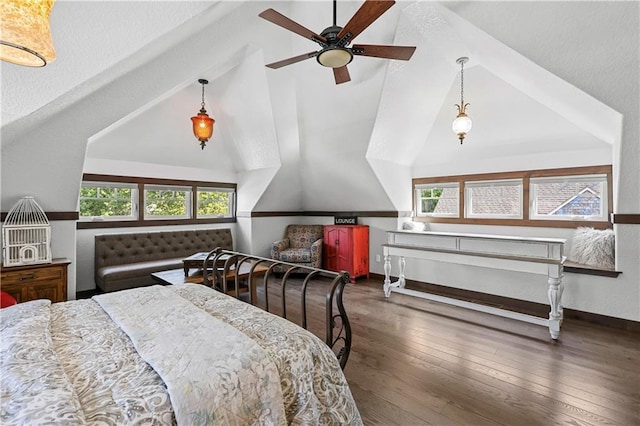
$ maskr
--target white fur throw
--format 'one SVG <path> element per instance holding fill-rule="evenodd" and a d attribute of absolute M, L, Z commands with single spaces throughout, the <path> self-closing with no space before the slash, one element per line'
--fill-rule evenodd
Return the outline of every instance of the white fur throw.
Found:
<path fill-rule="evenodd" d="M 402 223 L 402 229 L 411 231 L 420 232 L 428 230 L 427 224 L 422 222 L 409 221 Z"/>
<path fill-rule="evenodd" d="M 593 228 L 583 227 L 576 228 L 572 239 L 571 252 L 568 260 L 578 263 L 610 269 L 614 270 L 615 266 L 614 247 L 615 249 L 614 232 L 612 229 L 598 230 Z"/>

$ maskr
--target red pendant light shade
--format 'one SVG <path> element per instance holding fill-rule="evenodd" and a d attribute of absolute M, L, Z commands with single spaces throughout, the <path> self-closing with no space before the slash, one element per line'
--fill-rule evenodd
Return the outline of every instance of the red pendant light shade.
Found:
<path fill-rule="evenodd" d="M 206 142 L 212 137 L 215 120 L 208 115 L 205 109 L 204 94 L 204 85 L 209 83 L 204 79 L 197 80 L 202 84 L 202 100 L 200 112 L 195 116 L 191 117 L 193 128 L 193 132 L 195 136 L 201 143 L 201 149 L 204 149 Z"/>

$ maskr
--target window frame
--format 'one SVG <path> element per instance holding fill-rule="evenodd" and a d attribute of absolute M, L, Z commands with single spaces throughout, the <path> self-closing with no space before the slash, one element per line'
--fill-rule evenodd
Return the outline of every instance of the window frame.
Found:
<path fill-rule="evenodd" d="M 606 221 L 610 214 L 602 207 L 607 207 L 608 193 L 608 180 L 606 174 L 591 174 L 587 175 L 579 175 L 567 176 L 565 180 L 557 177 L 535 177 L 530 179 L 530 218 L 533 220 L 541 220 L 545 221 L 552 220 L 574 221 L 579 220 L 586 222 L 599 222 Z M 582 215 L 563 215 L 553 216 L 536 214 L 537 206 L 537 188 L 536 183 L 540 182 L 549 183 L 553 183 L 570 182 L 574 181 L 579 182 L 590 181 L 598 181 L 602 184 L 600 199 L 605 201 L 601 204 L 600 215 L 596 216 L 591 216 L 591 219 Z M 560 209 L 561 206 L 554 210 Z M 567 204 L 570 200 L 564 203 Z"/>
<path fill-rule="evenodd" d="M 176 225 L 199 224 L 226 223 L 236 222 L 237 213 L 236 208 L 237 184 L 233 183 L 182 180 L 112 175 L 94 174 L 84 173 L 81 185 L 88 182 L 106 185 L 131 185 L 136 187 L 137 199 L 132 208 L 136 211 L 135 218 L 122 220 L 118 218 L 114 219 L 102 216 L 79 220 L 76 225 L 76 229 L 131 227 Z M 190 194 L 188 202 L 188 215 L 177 217 L 173 216 L 155 217 L 146 215 L 146 189 L 156 189 L 165 187 L 169 190 L 188 190 Z M 198 188 L 225 191 L 233 194 L 233 204 L 230 208 L 230 215 L 223 217 L 197 217 L 197 194 Z"/>
<path fill-rule="evenodd" d="M 412 178 L 414 220 L 433 223 L 475 224 L 483 225 L 512 226 L 575 228 L 582 226 L 587 226 L 599 229 L 605 229 L 613 226 L 610 221 L 613 211 L 613 192 L 612 165 L 599 165 L 595 166 L 531 170 L 476 174 L 416 178 Z M 529 216 L 532 211 L 532 205 L 530 201 L 530 180 L 537 178 L 557 178 L 577 176 L 591 176 L 594 175 L 606 175 L 606 220 L 541 219 Z M 522 190 L 522 219 L 504 218 L 467 217 L 464 215 L 465 209 L 465 182 L 510 180 L 512 179 L 522 179 L 523 183 Z M 462 217 L 444 217 L 417 215 L 417 197 L 416 186 L 427 184 L 441 184 L 450 182 L 458 182 L 460 186 L 460 204 L 459 211 L 463 213 Z"/>
<path fill-rule="evenodd" d="M 79 220 L 84 222 L 99 221 L 127 221 L 136 220 L 138 215 L 137 208 L 138 190 L 138 186 L 134 184 L 118 182 L 92 181 L 83 181 L 81 184 L 81 189 L 87 187 L 103 188 L 126 189 L 131 189 L 131 194 L 130 198 L 131 204 L 131 215 L 123 216 L 122 215 L 118 216 L 81 216 L 81 209 L 79 206 Z M 82 201 L 83 197 L 79 196 L 79 205 Z M 96 201 L 101 197 L 95 197 Z"/>
<path fill-rule="evenodd" d="M 414 212 L 415 216 L 424 218 L 429 217 L 456 218 L 460 218 L 460 188 L 459 182 L 442 182 L 440 183 L 429 183 L 414 185 Z M 425 189 L 447 189 L 449 188 L 456 188 L 458 191 L 458 199 L 457 197 L 458 204 L 455 213 L 445 214 L 447 213 L 436 213 L 422 212 L 421 210 L 422 200 L 421 191 Z"/>
<path fill-rule="evenodd" d="M 193 192 L 191 187 L 181 186 L 145 184 L 144 187 L 144 195 L 143 216 L 144 220 L 157 220 L 180 219 L 189 219 L 195 216 L 195 212 L 192 212 L 193 201 L 192 203 Z M 150 204 L 147 195 L 149 191 L 168 192 L 185 192 L 185 198 L 182 202 L 184 209 L 184 214 L 176 215 L 153 215 L 148 212 L 148 208 Z"/>
<path fill-rule="evenodd" d="M 233 217 L 233 212 L 235 211 L 236 199 L 236 194 L 235 190 L 230 189 L 226 188 L 222 188 L 202 187 L 200 186 L 196 188 L 195 197 L 195 214 L 200 218 L 228 218 Z M 228 210 L 227 214 L 222 216 L 214 215 L 199 214 L 200 203 L 199 194 L 201 192 L 225 192 L 229 194 Z"/>
<path fill-rule="evenodd" d="M 523 179 L 514 179 L 503 179 L 481 180 L 468 180 L 464 182 L 464 218 L 499 219 L 522 219 L 524 213 L 523 199 L 524 201 L 523 190 L 524 184 Z M 519 209 L 518 214 L 489 214 L 473 213 L 473 199 L 472 192 L 473 188 L 479 188 L 493 187 L 498 186 L 504 187 L 509 186 L 518 187 Z"/>

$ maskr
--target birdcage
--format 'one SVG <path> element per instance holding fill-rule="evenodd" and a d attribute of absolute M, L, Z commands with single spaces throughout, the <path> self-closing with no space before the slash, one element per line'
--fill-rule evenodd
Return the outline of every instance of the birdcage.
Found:
<path fill-rule="evenodd" d="M 31 196 L 27 196 L 20 199 L 9 211 L 2 227 L 3 231 L 3 266 L 12 266 L 47 263 L 51 263 L 51 249 L 50 245 L 51 229 L 49 222 L 43 210 Z"/>

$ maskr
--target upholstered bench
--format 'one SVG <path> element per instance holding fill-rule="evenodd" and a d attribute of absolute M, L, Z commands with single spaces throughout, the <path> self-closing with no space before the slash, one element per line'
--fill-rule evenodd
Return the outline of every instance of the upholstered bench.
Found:
<path fill-rule="evenodd" d="M 100 289 L 107 292 L 155 284 L 155 280 L 151 277 L 151 273 L 172 269 L 183 268 L 182 259 L 198 252 L 207 252 L 217 247 L 229 250 L 233 250 L 231 229 L 226 228 L 221 229 L 206 229 L 118 234 L 103 234 L 95 236 L 95 283 Z"/>

